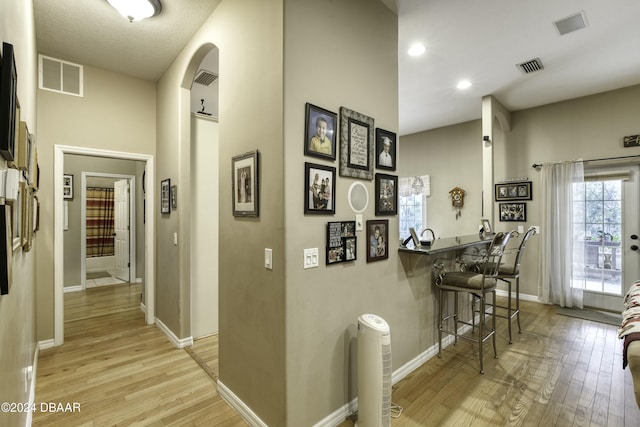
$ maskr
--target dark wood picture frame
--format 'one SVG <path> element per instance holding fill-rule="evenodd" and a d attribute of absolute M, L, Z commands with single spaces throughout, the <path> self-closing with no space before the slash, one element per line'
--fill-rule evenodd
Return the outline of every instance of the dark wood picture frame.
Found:
<path fill-rule="evenodd" d="M 326 264 L 328 265 L 345 262 L 357 261 L 357 241 L 355 225 L 355 221 L 340 221 L 336 222 L 327 222 L 326 251 Z"/>
<path fill-rule="evenodd" d="M 522 202 L 512 202 L 510 203 L 499 203 L 499 217 L 500 221 L 509 221 L 507 222 L 519 221 L 521 222 L 526 221 L 526 203 Z"/>
<path fill-rule="evenodd" d="M 173 210 L 176 210 L 178 206 L 177 205 L 177 185 L 172 185 L 171 188 L 171 206 Z"/>
<path fill-rule="evenodd" d="M 396 144 L 397 136 L 395 133 L 378 128 L 376 128 L 376 168 L 392 171 L 396 171 Z"/>
<path fill-rule="evenodd" d="M 518 182 L 512 182 L 495 184 L 495 201 L 525 200 L 532 200 L 532 181 L 520 181 Z"/>
<path fill-rule="evenodd" d="M 336 153 L 338 128 L 337 114 L 325 109 L 306 102 L 305 107 L 305 124 L 304 153 L 305 155 L 328 159 L 335 161 L 336 157 Z M 317 134 L 325 132 L 321 139 Z"/>
<path fill-rule="evenodd" d="M 232 159 L 232 214 L 236 217 L 259 217 L 259 153 L 257 149 L 234 157 Z"/>
<path fill-rule="evenodd" d="M 397 215 L 398 197 L 398 176 L 376 173 L 375 176 L 375 215 Z"/>
<path fill-rule="evenodd" d="M 374 150 L 374 119 L 363 114 L 356 112 L 345 107 L 340 107 L 340 175 L 355 178 L 373 180 Z"/>
<path fill-rule="evenodd" d="M 333 167 L 305 162 L 304 181 L 304 214 L 316 214 L 333 215 L 335 212 L 336 167 Z M 329 185 L 326 184 L 326 180 L 329 180 Z"/>
<path fill-rule="evenodd" d="M 388 231 L 389 231 L 389 220 L 367 220 L 366 223 L 367 249 L 367 263 L 388 259 L 389 245 Z"/>
<path fill-rule="evenodd" d="M 17 110 L 19 105 L 17 97 L 17 72 L 15 63 L 14 50 L 13 45 L 3 41 L 2 61 L 0 68 L 0 154 L 5 160 L 10 161 L 14 160 L 15 143 L 17 126 Z"/>
<path fill-rule="evenodd" d="M 161 214 L 170 214 L 170 193 L 171 181 L 168 177 L 167 179 L 161 181 L 160 186 L 160 210 Z"/>

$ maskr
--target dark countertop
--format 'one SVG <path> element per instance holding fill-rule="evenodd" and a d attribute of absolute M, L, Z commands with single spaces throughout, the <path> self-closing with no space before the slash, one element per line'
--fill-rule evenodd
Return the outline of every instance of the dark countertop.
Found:
<path fill-rule="evenodd" d="M 413 247 L 411 242 L 409 247 L 401 246 L 399 247 L 398 251 L 423 255 L 429 255 L 461 249 L 478 245 L 490 243 L 494 236 L 485 236 L 475 233 L 477 234 L 444 238 L 433 240 L 429 246 Z"/>

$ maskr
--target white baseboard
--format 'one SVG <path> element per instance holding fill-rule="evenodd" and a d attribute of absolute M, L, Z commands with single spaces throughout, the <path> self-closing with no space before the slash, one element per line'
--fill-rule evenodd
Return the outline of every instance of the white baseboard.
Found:
<path fill-rule="evenodd" d="M 39 341 L 37 346 L 39 350 L 43 350 L 47 349 L 52 348 L 55 346 L 55 342 L 54 339 L 51 339 L 47 340 Z"/>
<path fill-rule="evenodd" d="M 344 422 L 349 416 L 357 411 L 358 405 L 358 398 L 356 397 L 320 421 L 313 425 L 313 427 L 334 427 Z"/>
<path fill-rule="evenodd" d="M 253 427 L 267 427 L 267 425 L 241 400 L 228 388 L 218 379 L 217 386 L 218 394 L 241 415 L 246 422 Z M 342 421 L 344 421 L 343 417 Z"/>
<path fill-rule="evenodd" d="M 142 278 L 136 278 L 135 281 L 135 283 L 143 283 L 143 282 Z"/>
<path fill-rule="evenodd" d="M 65 286 L 63 289 L 64 293 L 82 291 L 83 289 L 81 285 L 75 285 L 73 286 Z"/>
<path fill-rule="evenodd" d="M 542 302 L 537 295 L 523 294 L 521 292 L 520 296 L 520 300 L 523 301 L 533 302 L 538 303 L 542 303 Z M 504 290 L 496 289 L 496 295 L 499 296 L 504 297 L 508 296 L 508 294 L 507 290 Z"/>
<path fill-rule="evenodd" d="M 189 337 L 181 339 L 176 336 L 166 325 L 157 318 L 155 318 L 155 323 L 161 331 L 163 331 L 170 341 L 176 348 L 180 349 L 194 345 L 193 344 L 193 337 Z"/>
<path fill-rule="evenodd" d="M 140 310 L 144 313 L 146 313 L 146 306 L 145 304 L 141 302 L 140 306 Z"/>
<path fill-rule="evenodd" d="M 34 354 L 34 358 L 32 362 L 32 368 L 30 382 L 28 402 L 29 402 L 29 407 L 35 407 L 35 388 L 37 368 L 39 355 L 39 343 L 35 348 Z M 33 411 L 27 411 L 27 418 L 26 422 L 25 427 L 31 427 L 32 421 Z"/>

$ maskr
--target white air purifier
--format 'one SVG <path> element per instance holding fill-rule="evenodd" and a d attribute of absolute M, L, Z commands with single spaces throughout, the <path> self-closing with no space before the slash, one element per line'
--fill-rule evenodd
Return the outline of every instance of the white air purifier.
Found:
<path fill-rule="evenodd" d="M 357 379 L 358 387 L 358 427 L 389 427 L 391 423 L 391 385 L 392 367 L 390 329 L 386 321 L 377 315 L 371 314 L 362 314 L 358 319 Z"/>

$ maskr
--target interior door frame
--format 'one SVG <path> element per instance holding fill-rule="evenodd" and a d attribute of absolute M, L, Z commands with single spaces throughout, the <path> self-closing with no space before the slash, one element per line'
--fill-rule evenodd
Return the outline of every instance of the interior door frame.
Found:
<path fill-rule="evenodd" d="M 130 262 L 129 277 L 129 282 L 134 283 L 136 276 L 136 220 L 136 211 L 135 207 L 136 193 L 136 177 L 133 175 L 93 172 L 87 172 L 83 171 L 81 178 L 82 191 L 81 208 L 81 251 L 80 255 L 81 259 L 81 290 L 86 289 L 86 177 L 93 177 L 111 178 L 119 180 L 127 179 L 129 186 L 129 230 L 129 258 Z"/>
<path fill-rule="evenodd" d="M 145 320 L 147 324 L 155 324 L 155 215 L 156 211 L 155 194 L 155 165 L 154 156 L 149 154 L 132 153 L 54 144 L 54 151 L 54 290 L 54 346 L 61 346 L 64 342 L 64 271 L 63 190 L 64 154 L 72 154 L 141 161 L 145 161 L 145 190 L 146 210 L 145 233 Z"/>

